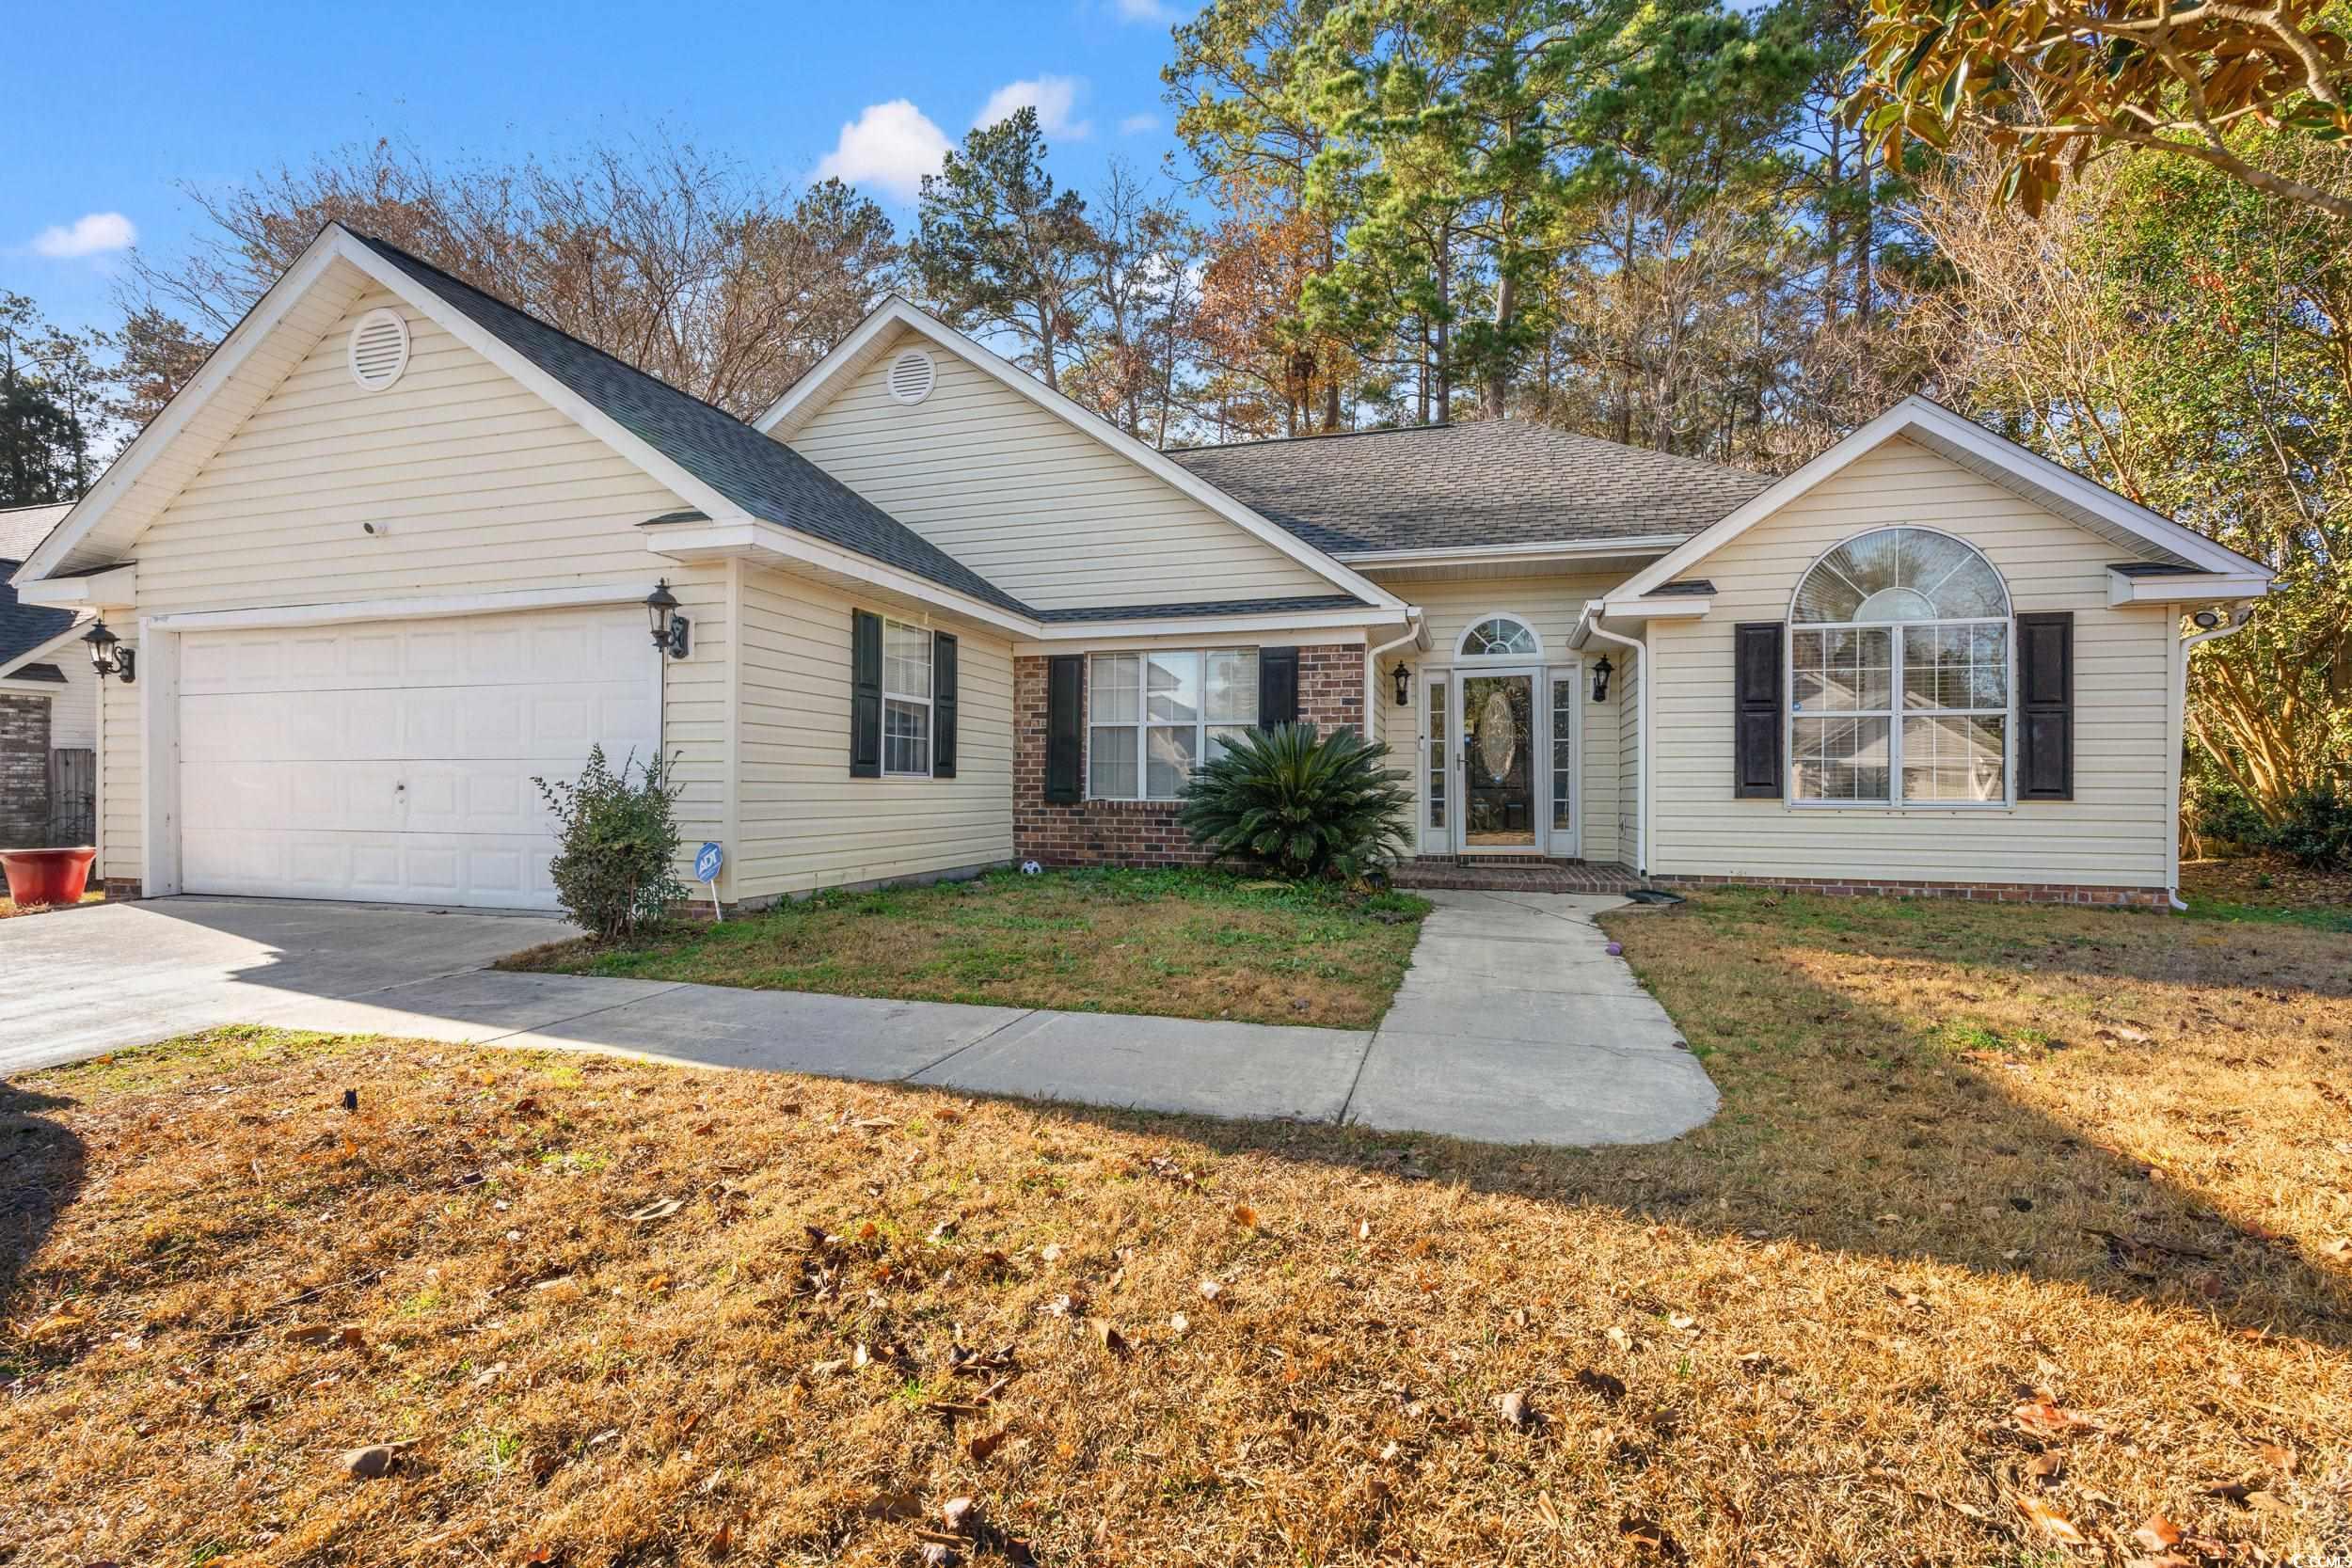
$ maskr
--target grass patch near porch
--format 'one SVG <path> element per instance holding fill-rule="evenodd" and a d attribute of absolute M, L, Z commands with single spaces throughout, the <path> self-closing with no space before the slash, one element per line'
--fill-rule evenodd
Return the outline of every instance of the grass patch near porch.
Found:
<path fill-rule="evenodd" d="M 1206 871 L 1081 870 L 1025 877 L 1006 870 L 965 881 L 862 893 L 828 893 L 721 924 L 673 924 L 628 944 L 560 943 L 510 958 L 501 967 L 858 996 L 1359 1028 L 1375 1025 L 1401 982 L 1429 903 L 1407 893 L 1359 895 L 1333 886 L 1282 883 Z"/>

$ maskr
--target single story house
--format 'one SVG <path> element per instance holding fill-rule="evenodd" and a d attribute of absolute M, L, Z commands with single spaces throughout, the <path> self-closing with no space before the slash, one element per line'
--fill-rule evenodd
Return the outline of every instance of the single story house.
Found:
<path fill-rule="evenodd" d="M 2159 905 L 2174 886 L 2187 611 L 2264 594 L 2268 570 L 1925 401 L 1904 401 L 1788 477 L 1772 479 L 1506 420 L 1162 451 L 1137 442 L 902 300 L 887 301 L 755 421 L 733 419 L 377 240 L 330 225 L 14 576 L 23 601 L 99 614 L 136 655 L 135 682 L 102 682 L 98 838 L 108 889 L 546 907 L 548 822 L 531 780 L 577 772 L 587 748 L 675 758 L 684 837 L 724 847 L 717 897 L 742 907 L 830 886 L 945 876 L 1010 862 L 1163 863 L 1194 859 L 1173 804 L 1192 767 L 1238 729 L 1285 719 L 1369 729 L 1411 781 L 1415 867 L 1473 874 L 1492 861 L 1677 886 L 1722 881 Z M 649 596 L 677 605 L 659 645 Z"/>
<path fill-rule="evenodd" d="M 61 503 L 0 509 L 0 847 L 36 847 L 88 844 L 94 828 L 94 752 L 98 695 L 94 673 L 82 639 L 87 615 L 74 610 L 22 602 L 8 579 L 72 507 Z"/>

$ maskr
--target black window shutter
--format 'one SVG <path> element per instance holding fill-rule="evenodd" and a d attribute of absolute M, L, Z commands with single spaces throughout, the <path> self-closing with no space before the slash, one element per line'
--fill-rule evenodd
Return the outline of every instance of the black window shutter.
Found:
<path fill-rule="evenodd" d="M 1267 730 L 1280 724 L 1298 721 L 1298 695 L 1299 650 L 1295 646 L 1261 648 L 1259 656 L 1259 728 Z"/>
<path fill-rule="evenodd" d="M 2073 800 L 2074 736 L 2072 611 L 2020 613 L 2016 618 L 2019 724 L 2018 795 L 2021 800 L 2064 801 Z"/>
<path fill-rule="evenodd" d="M 1085 663 L 1084 655 L 1053 656 L 1048 661 L 1048 677 L 1044 799 L 1051 802 L 1077 802 L 1081 798 L 1082 707 Z"/>
<path fill-rule="evenodd" d="M 851 723 L 850 770 L 851 777 L 879 777 L 882 770 L 882 618 L 870 612 L 852 610 L 852 657 Z"/>
<path fill-rule="evenodd" d="M 1783 654 L 1785 628 L 1780 622 L 1738 624 L 1735 627 L 1735 798 L 1779 799 L 1785 795 Z"/>
<path fill-rule="evenodd" d="M 938 778 L 956 777 L 958 702 L 958 641 L 953 635 L 935 632 L 933 657 L 933 775 Z"/>

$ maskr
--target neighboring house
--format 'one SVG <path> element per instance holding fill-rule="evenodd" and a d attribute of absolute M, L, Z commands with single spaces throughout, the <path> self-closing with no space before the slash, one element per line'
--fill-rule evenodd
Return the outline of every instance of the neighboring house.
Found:
<path fill-rule="evenodd" d="M 57 504 L 0 509 L 0 847 L 45 847 L 87 844 L 93 832 L 95 729 L 98 695 L 87 652 L 80 639 L 87 617 L 71 610 L 20 602 L 8 579 L 72 507 Z"/>
<path fill-rule="evenodd" d="M 390 247 L 331 225 L 15 576 L 26 601 L 100 611 L 138 656 L 136 684 L 102 683 L 99 840 L 109 889 L 548 906 L 548 824 L 532 777 L 577 772 L 587 748 L 675 757 L 684 838 L 725 846 L 718 897 L 743 906 L 827 886 L 946 875 L 1009 862 L 1162 863 L 1194 859 L 1172 803 L 1191 766 L 1238 729 L 1286 718 L 1370 728 L 1411 780 L 1414 846 L 1433 869 L 1548 859 L 1675 885 L 1724 880 L 2162 904 L 2173 884 L 2187 610 L 2265 594 L 2268 571 L 1925 402 L 1907 401 L 1778 482 L 1511 421 L 1156 452 L 902 302 L 887 303 L 751 425 L 673 389 Z M 683 657 L 656 653 L 644 600 L 665 579 L 691 626 Z"/>

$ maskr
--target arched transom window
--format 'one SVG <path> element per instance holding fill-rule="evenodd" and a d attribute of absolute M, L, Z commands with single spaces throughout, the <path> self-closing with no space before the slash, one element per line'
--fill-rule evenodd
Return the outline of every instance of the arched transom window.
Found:
<path fill-rule="evenodd" d="M 1531 627 L 1517 618 L 1506 615 L 1490 615 L 1475 621 L 1464 633 L 1459 643 L 1459 655 L 1469 657 L 1517 656 L 1530 657 L 1540 657 L 1540 641 Z"/>
<path fill-rule="evenodd" d="M 1792 603 L 1788 639 L 1790 798 L 1801 802 L 1845 804 L 2000 803 L 2008 798 L 2010 668 L 2010 610 L 2004 583 L 1995 569 L 1973 547 L 1948 535 L 1922 528 L 1889 528 L 1859 535 L 1832 548 L 1802 578 Z"/>

